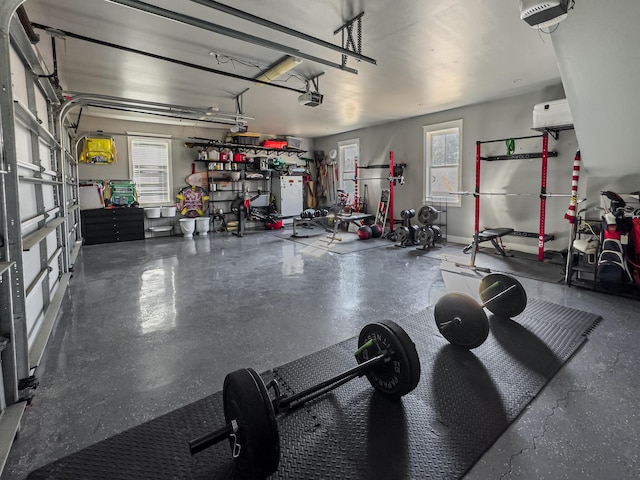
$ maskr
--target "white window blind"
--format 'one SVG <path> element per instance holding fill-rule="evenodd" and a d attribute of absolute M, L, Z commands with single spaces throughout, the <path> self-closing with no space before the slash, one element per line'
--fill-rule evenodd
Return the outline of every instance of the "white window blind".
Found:
<path fill-rule="evenodd" d="M 166 139 L 142 138 L 130 138 L 130 155 L 133 177 L 140 204 L 143 205 L 171 203 L 173 199 L 171 193 L 171 159 L 170 140 Z"/>

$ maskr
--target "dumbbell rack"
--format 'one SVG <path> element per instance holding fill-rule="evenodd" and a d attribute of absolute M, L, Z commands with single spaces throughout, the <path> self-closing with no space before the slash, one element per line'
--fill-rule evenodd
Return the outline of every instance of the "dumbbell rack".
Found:
<path fill-rule="evenodd" d="M 437 221 L 432 225 L 438 226 L 441 231 L 441 242 L 446 242 L 447 234 L 447 198 L 440 196 L 427 196 L 425 198 L 424 205 L 430 205 L 440 212 Z"/>

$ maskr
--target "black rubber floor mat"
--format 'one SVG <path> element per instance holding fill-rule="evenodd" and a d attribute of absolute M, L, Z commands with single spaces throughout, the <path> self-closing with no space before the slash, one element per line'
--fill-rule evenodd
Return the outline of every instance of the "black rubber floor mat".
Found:
<path fill-rule="evenodd" d="M 399 402 L 391 402 L 377 395 L 364 377 L 356 379 L 296 411 L 279 417 L 282 452 L 279 468 L 272 479 L 383 479 L 418 478 L 445 479 L 460 478 L 482 455 L 579 347 L 602 318 L 595 315 L 531 298 L 527 309 L 515 320 L 490 317 L 492 333 L 484 344 L 471 352 L 458 349 L 448 344 L 437 332 L 431 308 L 398 321 L 416 343 L 421 360 L 422 376 L 419 386 Z M 193 438 L 221 426 L 224 421 L 220 392 L 126 431 L 54 462 L 31 473 L 29 479 L 236 479 L 227 441 L 192 457 L 186 444 Z M 357 336 L 343 342 L 278 368 L 264 376 L 275 375 L 287 393 L 298 391 L 354 366 L 353 353 L 357 346 Z"/>

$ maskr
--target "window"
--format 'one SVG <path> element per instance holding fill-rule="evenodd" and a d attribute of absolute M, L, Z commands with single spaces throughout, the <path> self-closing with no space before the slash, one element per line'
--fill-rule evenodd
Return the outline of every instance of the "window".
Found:
<path fill-rule="evenodd" d="M 154 205 L 171 203 L 173 199 L 171 188 L 171 144 L 169 138 L 154 138 L 130 137 L 129 144 L 130 162 L 133 180 L 135 183 L 140 205 Z"/>
<path fill-rule="evenodd" d="M 425 162 L 426 168 L 425 197 L 441 197 L 449 206 L 461 206 L 461 195 L 450 195 L 449 192 L 461 191 L 461 149 L 463 120 L 459 120 L 423 127 L 425 138 Z"/>
<path fill-rule="evenodd" d="M 338 143 L 339 151 L 339 169 L 340 175 L 339 188 L 348 193 L 350 202 L 353 202 L 355 197 L 355 165 L 359 160 L 359 139 L 354 139 L 352 140 L 342 141 Z"/>

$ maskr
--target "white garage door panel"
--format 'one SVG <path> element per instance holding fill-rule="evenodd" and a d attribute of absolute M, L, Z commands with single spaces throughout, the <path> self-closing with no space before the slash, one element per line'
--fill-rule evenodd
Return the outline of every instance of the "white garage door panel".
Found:
<path fill-rule="evenodd" d="M 52 166 L 51 157 L 51 151 L 48 147 L 46 143 L 39 139 L 39 156 L 42 167 L 48 170 L 53 170 Z"/>
<path fill-rule="evenodd" d="M 51 132 L 47 108 L 47 102 L 44 96 L 38 88 L 35 89 L 36 104 L 37 116 L 42 122 L 42 126 Z"/>
<path fill-rule="evenodd" d="M 52 270 L 49 274 L 50 297 L 51 298 L 54 296 L 58 288 L 59 284 L 58 278 L 59 274 L 59 268 L 57 260 L 51 266 Z"/>
<path fill-rule="evenodd" d="M 25 290 L 29 288 L 29 287 L 36 277 L 41 272 L 40 259 L 39 248 L 35 247 L 30 250 L 23 252 L 23 278 L 24 282 Z"/>
<path fill-rule="evenodd" d="M 30 134 L 29 130 L 19 123 L 17 121 L 15 124 L 16 146 L 16 152 L 17 160 L 26 163 L 34 163 L 32 158 L 31 151 L 31 145 Z"/>
<path fill-rule="evenodd" d="M 24 182 L 19 182 L 19 199 L 20 217 L 22 221 L 29 219 L 37 215 L 37 209 L 35 195 L 35 185 Z"/>
<path fill-rule="evenodd" d="M 57 243 L 57 239 L 56 232 L 51 232 L 46 238 L 47 250 L 47 254 L 50 258 L 51 257 L 58 247 Z"/>
<path fill-rule="evenodd" d="M 24 106 L 28 106 L 28 99 L 26 83 L 26 74 L 24 65 L 13 47 L 10 48 L 10 62 L 12 78 L 12 88 L 14 99 L 19 101 Z"/>
<path fill-rule="evenodd" d="M 26 320 L 28 336 L 28 344 L 30 349 L 41 323 L 41 321 L 44 316 L 43 311 L 42 313 L 43 308 L 42 285 L 40 284 L 26 300 Z"/>
<path fill-rule="evenodd" d="M 42 187 L 43 197 L 43 201 L 46 212 L 54 208 L 55 208 L 54 193 L 54 186 L 50 185 L 43 185 Z"/>

